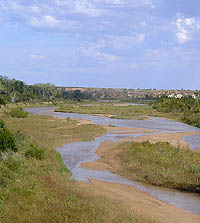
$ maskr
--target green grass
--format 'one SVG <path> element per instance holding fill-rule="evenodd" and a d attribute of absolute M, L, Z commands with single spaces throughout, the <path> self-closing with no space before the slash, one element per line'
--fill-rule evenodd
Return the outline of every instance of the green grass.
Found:
<path fill-rule="evenodd" d="M 13 130 L 15 130 L 17 124 L 17 129 L 24 133 L 26 137 L 32 138 L 32 140 L 38 143 L 39 142 L 41 146 L 46 147 L 55 147 L 61 145 L 70 141 L 85 141 L 94 139 L 95 137 L 106 133 L 105 129 L 99 125 L 87 124 L 82 125 L 78 125 L 77 121 L 69 119 L 62 119 L 54 118 L 50 116 L 40 115 L 29 115 L 29 117 L 25 119 L 11 118 L 6 118 L 6 122 L 9 127 Z"/>
<path fill-rule="evenodd" d="M 129 119 L 136 119 L 140 120 L 145 119 L 149 116 L 159 117 L 163 117 L 176 120 L 181 121 L 180 117 L 174 114 L 161 112 L 155 110 L 152 105 L 147 104 L 143 106 L 133 106 L 131 105 L 121 106 L 125 104 L 121 102 L 113 103 L 101 103 L 97 102 L 89 103 L 93 106 L 85 106 L 84 102 L 79 103 L 77 102 L 72 104 L 70 103 L 65 103 L 59 106 L 55 111 L 58 112 L 76 113 L 85 114 L 99 114 L 107 116 L 108 114 L 110 118 Z"/>
<path fill-rule="evenodd" d="M 138 118 L 144 118 L 148 115 L 153 115 L 155 111 L 153 110 L 151 106 L 147 105 L 143 106 L 130 106 L 132 105 L 125 106 L 119 106 L 114 103 L 95 103 L 91 106 L 85 106 L 85 105 L 81 103 L 77 104 L 66 104 L 59 107 L 56 111 L 63 112 L 74 113 L 91 114 L 95 114 L 110 115 L 114 118 L 125 118 L 129 119 Z M 121 104 L 123 105 L 123 103 L 119 103 Z"/>
<path fill-rule="evenodd" d="M 14 153 L 7 152 L 0 156 L 0 222 L 3 223 L 77 223 L 84 223 L 103 222 L 107 223 L 114 222 L 118 223 L 125 222 L 132 222 L 147 223 L 151 221 L 130 212 L 118 201 L 110 200 L 101 196 L 97 196 L 79 186 L 77 182 L 69 181 L 70 172 L 63 164 L 61 155 L 56 152 L 55 148 L 62 145 L 67 142 L 76 141 L 90 140 L 97 136 L 105 133 L 105 130 L 101 126 L 88 124 L 78 125 L 78 122 L 68 119 L 59 119 L 47 116 L 37 115 L 30 115 L 25 119 L 14 118 L 8 117 L 4 117 L 7 126 L 16 134 L 18 148 L 18 152 Z M 37 149 L 40 156 L 40 151 L 38 148 L 44 148 L 44 153 L 41 160 L 37 153 L 27 153 L 32 156 L 26 156 L 27 149 L 32 144 L 37 144 Z"/>
<path fill-rule="evenodd" d="M 120 106 L 118 105 L 123 105 L 127 103 L 121 102 L 107 102 L 85 101 L 80 101 L 82 102 L 67 100 L 65 101 L 60 101 L 55 104 L 47 104 L 41 103 L 31 104 L 27 103 L 10 104 L 6 106 L 2 107 L 2 109 L 0 109 L 0 116 L 8 116 L 9 113 L 12 108 L 16 108 L 17 106 L 26 107 L 49 107 L 55 106 L 57 107 L 55 111 L 60 112 L 72 113 L 87 114 L 99 114 L 107 116 L 108 114 L 110 118 L 129 119 L 136 119 L 141 120 L 145 119 L 149 116 L 159 117 L 163 117 L 176 120 L 177 121 L 182 121 L 179 115 L 174 113 L 167 113 L 158 111 L 151 106 L 153 105 L 147 104 L 143 106 L 134 106 L 130 105 L 124 106 Z M 85 106 L 89 104 L 93 106 Z"/>
<path fill-rule="evenodd" d="M 113 149 L 117 150 L 117 157 L 120 161 L 120 168 L 117 169 L 116 172 L 132 180 L 136 180 L 151 184 L 156 185 L 183 190 L 195 192 L 200 192 L 200 152 L 194 152 L 189 150 L 185 150 L 178 147 L 175 147 L 166 142 L 159 142 L 154 144 L 147 141 L 140 143 L 136 142 L 127 142 L 116 145 Z"/>

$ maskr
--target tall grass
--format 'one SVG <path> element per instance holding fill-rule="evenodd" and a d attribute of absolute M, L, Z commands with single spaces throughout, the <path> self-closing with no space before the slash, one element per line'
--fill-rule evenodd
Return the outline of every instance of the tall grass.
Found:
<path fill-rule="evenodd" d="M 136 142 L 127 142 L 119 144 L 115 148 L 118 152 L 117 156 L 120 160 L 120 167 L 117 171 L 122 175 L 127 177 L 133 180 L 137 180 L 155 185 L 163 186 L 173 188 L 189 191 L 196 192 L 200 193 L 200 152 L 194 152 L 189 150 L 185 150 L 178 147 L 175 147 L 166 142 L 159 142 L 154 144 L 147 141 L 140 143 Z"/>
<path fill-rule="evenodd" d="M 77 182 L 73 182 L 69 180 L 70 172 L 63 164 L 61 156 L 56 152 L 55 147 L 71 141 L 89 140 L 101 134 L 105 134 L 105 130 L 101 127 L 96 125 L 77 125 L 78 123 L 74 121 L 65 119 L 58 119 L 46 116 L 37 116 L 31 115 L 25 119 L 11 118 L 5 119 L 6 124 L 15 132 L 17 144 L 19 148 L 17 153 L 12 153 L 8 152 L 1 154 L 0 161 L 0 222 L 5 223 L 70 223 L 86 223 L 101 222 L 105 223 L 116 222 L 135 222 L 146 223 L 150 221 L 128 212 L 119 201 L 109 200 L 101 196 L 97 196 L 79 186 Z M 41 152 L 39 148 L 44 148 L 44 153 L 41 158 Z M 32 143 L 37 144 L 37 146 L 31 146 Z"/>
<path fill-rule="evenodd" d="M 129 119 L 134 118 L 144 118 L 148 115 L 152 115 L 156 112 L 155 111 L 152 107 L 148 105 L 142 106 L 130 106 L 132 105 L 122 106 L 117 105 L 114 103 L 99 103 L 93 104 L 90 106 L 85 106 L 85 105 L 81 103 L 76 103 L 78 104 L 67 104 L 63 105 L 56 109 L 56 111 L 61 112 L 75 113 L 90 114 L 96 114 L 111 115 L 111 117 L 116 118 L 125 118 Z M 124 104 L 119 104 L 122 105 Z"/>

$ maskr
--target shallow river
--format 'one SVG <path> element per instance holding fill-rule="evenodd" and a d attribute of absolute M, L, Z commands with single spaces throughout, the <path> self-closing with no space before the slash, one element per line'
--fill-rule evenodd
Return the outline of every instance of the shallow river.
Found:
<path fill-rule="evenodd" d="M 81 164 L 85 162 L 97 160 L 99 158 L 96 154 L 96 150 L 102 142 L 108 140 L 117 141 L 121 138 L 128 137 L 136 137 L 141 135 L 145 135 L 161 133 L 173 133 L 186 131 L 195 132 L 199 131 L 199 135 L 188 136 L 183 139 L 190 144 L 191 149 L 196 148 L 200 148 L 200 129 L 182 123 L 160 118 L 150 117 L 150 120 L 131 120 L 115 119 L 99 116 L 95 116 L 84 114 L 53 112 L 54 107 L 43 107 L 41 108 L 28 108 L 27 111 L 36 114 L 44 114 L 59 117 L 68 117 L 76 119 L 80 119 L 89 120 L 96 124 L 111 125 L 111 124 L 118 127 L 141 128 L 156 131 L 153 133 L 143 133 L 129 134 L 125 131 L 117 132 L 108 132 L 105 136 L 98 137 L 94 140 L 89 142 L 81 142 L 69 143 L 62 147 L 57 149 L 62 155 L 64 163 L 72 171 L 72 178 L 78 181 L 83 181 L 88 182 L 88 178 L 109 182 L 114 182 L 134 186 L 143 191 L 150 193 L 154 197 L 164 201 L 177 207 L 188 211 L 195 214 L 200 215 L 200 195 L 193 193 L 181 192 L 176 190 L 163 188 L 149 185 L 128 180 L 120 176 L 107 171 L 96 171 L 89 169 L 80 167 Z"/>

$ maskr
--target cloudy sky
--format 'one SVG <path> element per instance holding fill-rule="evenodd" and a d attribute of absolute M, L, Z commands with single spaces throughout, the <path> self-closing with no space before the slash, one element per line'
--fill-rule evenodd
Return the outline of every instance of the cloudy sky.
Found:
<path fill-rule="evenodd" d="M 30 84 L 40 82 L 50 82 L 62 86 L 82 86 L 136 88 L 179 89 L 200 89 L 200 0 L 194 0 L 0 0 L 0 74 L 11 78 L 20 79 Z"/>

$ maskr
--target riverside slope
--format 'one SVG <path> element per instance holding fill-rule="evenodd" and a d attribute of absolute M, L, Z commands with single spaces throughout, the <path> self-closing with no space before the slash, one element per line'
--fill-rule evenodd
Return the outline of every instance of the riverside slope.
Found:
<path fill-rule="evenodd" d="M 200 222 L 198 217 L 182 210 L 175 208 L 175 207 L 153 198 L 149 194 L 140 191 L 132 186 L 123 185 L 122 179 L 120 179 L 118 183 L 103 182 L 101 181 L 105 181 L 104 176 L 100 179 L 96 180 L 94 176 L 86 176 L 84 180 L 83 172 L 78 171 L 80 177 L 82 177 L 81 181 L 87 181 L 89 177 L 94 179 L 89 179 L 90 184 L 82 183 L 83 185 L 92 189 L 97 193 L 102 193 L 108 196 L 112 195 L 116 198 L 117 197 L 121 200 L 125 202 L 128 207 L 139 212 L 145 212 L 147 216 L 153 216 L 161 222 L 196 222 Z M 94 122 L 94 123 L 107 125 L 111 123 L 119 128 L 125 127 L 132 131 L 132 133 L 128 134 L 128 130 L 124 130 L 123 134 L 110 134 L 110 139 L 119 140 L 120 138 L 156 135 L 159 131 L 159 134 L 171 134 L 184 132 L 187 136 L 186 131 L 189 134 L 198 134 L 199 129 L 180 123 L 175 122 L 162 119 L 154 118 L 150 120 L 115 120 L 103 117 L 99 117 L 76 114 L 58 113 L 53 113 L 51 108 L 43 108 L 39 109 L 32 109 L 32 113 L 45 113 L 50 115 L 62 117 L 66 117 L 86 119 Z M 72 173 L 78 170 L 75 168 L 80 168 L 81 163 L 98 159 L 98 156 L 94 157 L 95 152 L 99 145 L 105 140 L 103 138 L 102 142 L 101 139 L 97 145 L 92 149 L 92 155 L 89 160 L 84 158 L 81 160 L 75 161 L 75 166 L 71 165 L 66 161 L 62 151 L 67 152 L 69 147 L 72 148 L 72 144 L 68 144 L 66 149 L 66 147 L 59 149 L 67 166 L 71 169 Z M 133 134 L 134 129 L 132 128 L 137 128 L 136 134 Z M 109 175 L 107 180 L 113 182 L 113 181 L 109 179 L 111 177 Z M 172 216 L 170 221 L 168 215 Z M 139 195 L 142 195 L 137 198 L 136 194 Z M 140 209 L 140 204 L 144 204 Z M 91 170 L 84 169 L 86 172 Z M 151 132 L 152 133 L 147 133 L 147 130 Z M 97 175 L 101 175 L 99 171 Z M 141 128 L 145 128 L 146 132 L 145 130 Z M 75 153 L 77 156 L 77 151 Z M 83 154 L 80 153 L 82 157 Z M 85 147 L 88 148 L 88 145 Z M 137 203 L 137 199 L 139 199 Z M 150 203 L 146 202 L 149 201 Z"/>

